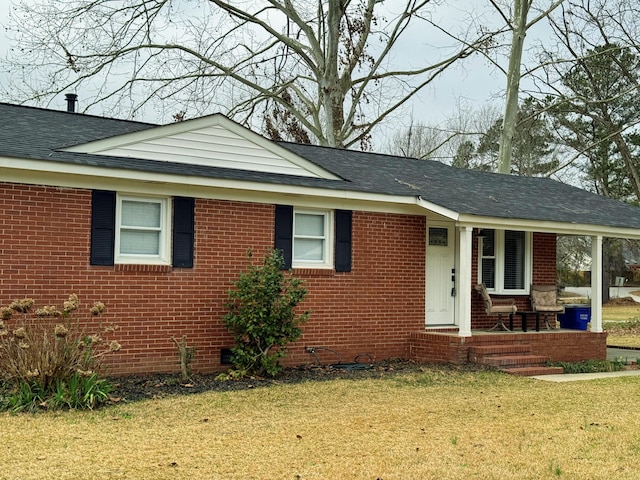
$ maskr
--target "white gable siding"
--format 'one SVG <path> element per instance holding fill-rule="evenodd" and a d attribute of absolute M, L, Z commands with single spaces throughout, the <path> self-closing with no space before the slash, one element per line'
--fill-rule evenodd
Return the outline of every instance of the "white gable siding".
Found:
<path fill-rule="evenodd" d="M 165 161 L 235 169 L 312 177 L 320 176 L 276 154 L 271 152 L 243 137 L 220 126 L 209 126 L 199 129 L 145 140 L 113 148 L 108 148 L 95 153 L 103 155 L 140 158 L 152 160 Z"/>

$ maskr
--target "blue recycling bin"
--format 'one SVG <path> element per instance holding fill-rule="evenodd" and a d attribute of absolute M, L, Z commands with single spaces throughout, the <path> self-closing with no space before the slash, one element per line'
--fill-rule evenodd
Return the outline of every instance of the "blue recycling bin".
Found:
<path fill-rule="evenodd" d="M 577 305 L 565 305 L 565 313 L 557 315 L 559 320 L 561 328 L 580 330 L 586 331 L 591 318 L 591 307 L 588 305 L 575 304 Z"/>

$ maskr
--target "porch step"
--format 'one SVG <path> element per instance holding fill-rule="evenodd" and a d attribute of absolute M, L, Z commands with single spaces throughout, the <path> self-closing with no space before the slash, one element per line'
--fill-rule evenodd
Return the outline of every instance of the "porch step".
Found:
<path fill-rule="evenodd" d="M 498 355 L 485 357 L 483 360 L 483 364 L 503 369 L 534 366 L 545 366 L 548 357 L 529 354 L 527 355 Z"/>
<path fill-rule="evenodd" d="M 546 367 L 547 357 L 532 354 L 532 348 L 529 344 L 511 343 L 510 342 L 472 346 L 469 350 L 469 361 L 479 364 L 491 366 L 497 368 L 506 373 L 522 376 L 532 376 L 550 374 L 560 374 L 564 373 L 562 367 Z"/>
<path fill-rule="evenodd" d="M 526 344 L 511 344 L 507 343 L 505 344 L 490 344 L 486 345 L 472 346 L 469 351 L 469 360 L 474 363 L 478 363 L 482 364 L 484 359 L 504 355 L 512 355 L 514 354 L 525 355 L 530 353 L 532 349 L 530 345 Z"/>

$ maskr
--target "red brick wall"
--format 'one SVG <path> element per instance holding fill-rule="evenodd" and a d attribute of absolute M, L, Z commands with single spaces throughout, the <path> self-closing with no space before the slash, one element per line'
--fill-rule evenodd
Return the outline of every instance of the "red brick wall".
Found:
<path fill-rule="evenodd" d="M 357 354 L 367 353 L 378 359 L 394 357 L 406 357 L 408 353 L 408 332 L 424 328 L 425 282 L 425 221 L 422 217 L 354 212 L 353 221 L 353 272 L 329 275 L 315 275 L 311 272 L 293 271 L 300 277 L 306 279 L 309 292 L 307 304 L 313 312 L 300 341 L 291 350 L 291 363 L 302 363 L 311 360 L 309 355 L 303 352 L 303 346 L 315 346 L 326 347 L 339 351 L 344 362 L 351 362 Z M 327 354 L 321 360 L 335 360 L 335 356 Z"/>
<path fill-rule="evenodd" d="M 227 290 L 246 264 L 246 252 L 250 247 L 258 257 L 273 244 L 274 206 L 262 204 L 196 199 L 195 265 L 193 269 L 126 266 L 102 267 L 89 265 L 91 192 L 86 190 L 3 184 L 0 188 L 0 306 L 17 298 L 32 297 L 40 304 L 61 304 L 71 292 L 78 294 L 85 308 L 98 300 L 107 304 L 106 320 L 119 326 L 116 336 L 124 348 L 110 358 L 111 374 L 178 371 L 177 352 L 170 338 L 186 335 L 188 344 L 198 350 L 191 366 L 195 372 L 220 370 L 220 349 L 231 345 L 230 337 L 221 322 Z M 344 361 L 352 361 L 355 355 L 367 353 L 376 359 L 408 356 L 408 331 L 424 328 L 425 221 L 423 217 L 353 212 L 353 272 L 339 274 L 317 270 L 299 270 L 295 275 L 306 280 L 309 294 L 304 306 L 313 310 L 301 340 L 289 348 L 288 364 L 310 363 L 314 359 L 304 351 L 304 346 L 326 347 L 339 352 Z"/>
<path fill-rule="evenodd" d="M 419 361 L 442 363 L 464 364 L 469 362 L 469 349 L 473 346 L 477 346 L 493 344 L 497 345 L 501 344 L 508 345 L 518 344 L 529 345 L 531 349 L 531 354 L 547 357 L 550 361 L 561 361 L 572 362 L 596 359 L 606 359 L 606 332 L 602 333 L 582 332 L 575 331 L 551 332 L 542 332 L 538 334 L 508 333 L 501 335 L 478 335 L 465 338 L 459 337 L 454 334 L 442 334 L 426 332 L 411 332 L 411 359 Z"/>
<path fill-rule="evenodd" d="M 556 234 L 533 233 L 533 267 L 532 278 L 534 284 L 556 284 Z M 482 300 L 478 294 L 474 291 L 472 295 L 472 322 L 471 324 L 472 330 L 482 330 L 491 328 L 496 322 L 496 316 L 487 316 L 485 312 Z M 472 257 L 472 289 L 476 282 L 478 277 L 478 242 L 474 237 Z M 511 296 L 516 299 L 516 304 L 519 310 L 531 310 L 530 298 L 527 294 L 523 296 Z"/>

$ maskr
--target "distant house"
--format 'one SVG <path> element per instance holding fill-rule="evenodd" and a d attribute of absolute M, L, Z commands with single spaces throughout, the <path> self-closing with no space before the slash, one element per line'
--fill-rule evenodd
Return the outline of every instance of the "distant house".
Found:
<path fill-rule="evenodd" d="M 219 371 L 231 338 L 221 322 L 228 289 L 245 266 L 248 248 L 258 255 L 273 247 L 281 249 L 293 273 L 306 281 L 309 293 L 305 306 L 313 310 L 300 341 L 289 347 L 286 361 L 291 365 L 313 362 L 304 346 L 324 347 L 340 353 L 345 362 L 362 353 L 377 360 L 395 357 L 461 363 L 470 360 L 470 348 L 483 342 L 507 341 L 531 344 L 534 352 L 553 359 L 572 360 L 604 356 L 606 334 L 602 333 L 599 271 L 594 274 L 591 330 L 478 335 L 496 322 L 486 314 L 472 286 L 483 281 L 493 295 L 515 297 L 520 310 L 528 310 L 531 283 L 555 284 L 556 234 L 592 236 L 594 265 L 600 265 L 603 236 L 640 238 L 640 209 L 547 179 L 519 177 L 456 169 L 437 162 L 290 143 L 274 143 L 219 114 L 162 126 L 0 103 L 0 304 L 25 296 L 58 304 L 72 292 L 88 303 L 101 299 L 108 307 L 108 317 L 118 324 L 122 350 L 111 359 L 111 373 L 124 374 L 172 371 L 179 369 L 172 338 L 184 335 L 197 350 L 192 369 L 203 372 Z"/>

